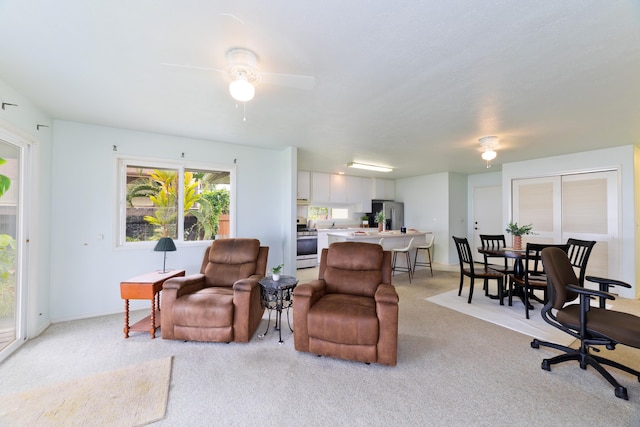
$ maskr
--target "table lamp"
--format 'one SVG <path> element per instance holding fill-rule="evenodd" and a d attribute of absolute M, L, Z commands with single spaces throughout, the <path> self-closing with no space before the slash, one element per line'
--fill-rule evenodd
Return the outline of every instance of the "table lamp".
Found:
<path fill-rule="evenodd" d="M 158 242 L 153 251 L 159 251 L 164 252 L 163 270 L 159 273 L 163 274 L 166 273 L 165 267 L 166 265 L 166 251 L 176 251 L 176 247 L 172 239 L 168 237 L 162 237 Z"/>

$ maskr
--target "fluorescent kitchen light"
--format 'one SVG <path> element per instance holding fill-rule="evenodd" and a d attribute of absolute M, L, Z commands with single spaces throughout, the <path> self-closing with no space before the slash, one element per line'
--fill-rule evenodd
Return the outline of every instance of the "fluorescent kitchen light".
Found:
<path fill-rule="evenodd" d="M 394 169 L 388 167 L 382 166 L 364 164 L 355 162 L 352 162 L 347 164 L 348 167 L 375 171 L 382 172 L 390 172 Z"/>

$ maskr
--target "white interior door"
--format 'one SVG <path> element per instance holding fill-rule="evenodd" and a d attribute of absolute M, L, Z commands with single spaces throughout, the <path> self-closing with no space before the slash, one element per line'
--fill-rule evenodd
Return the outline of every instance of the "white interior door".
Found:
<path fill-rule="evenodd" d="M 477 247 L 481 246 L 481 242 L 479 236 L 481 234 L 503 234 L 506 226 L 502 221 L 502 186 L 488 186 L 486 187 L 475 187 L 473 195 L 473 223 L 474 229 L 473 242 L 474 260 L 479 260 L 483 257 L 477 251 Z"/>

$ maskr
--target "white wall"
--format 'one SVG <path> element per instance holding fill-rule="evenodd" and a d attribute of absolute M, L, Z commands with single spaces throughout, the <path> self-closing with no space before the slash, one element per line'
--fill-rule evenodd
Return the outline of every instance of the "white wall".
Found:
<path fill-rule="evenodd" d="M 32 104 L 30 100 L 0 79 L 0 99 L 4 102 L 15 104 L 18 106 L 7 106 L 5 110 L 0 110 L 0 127 L 20 136 L 32 143 L 31 188 L 31 196 L 28 202 L 31 211 L 28 251 L 29 268 L 27 274 L 27 296 L 26 333 L 28 337 L 36 336 L 50 324 L 49 294 L 50 290 L 50 236 L 51 224 L 49 212 L 51 203 L 50 186 L 52 141 L 53 127 L 50 117 Z M 37 129 L 38 124 L 48 126 Z"/>
<path fill-rule="evenodd" d="M 450 236 L 449 215 L 450 210 L 449 201 L 449 173 L 443 173 L 395 180 L 396 195 L 395 201 L 404 202 L 404 220 L 406 228 L 415 228 L 420 230 L 433 232 L 435 237 L 433 254 L 435 263 L 451 264 L 449 245 Z"/>
<path fill-rule="evenodd" d="M 52 239 L 55 243 L 51 251 L 51 321 L 59 321 L 122 312 L 124 307 L 119 291 L 119 282 L 133 276 L 156 270 L 162 266 L 162 255 L 149 249 L 131 249 L 114 246 L 117 216 L 117 160 L 118 155 L 143 156 L 170 161 L 180 161 L 183 152 L 186 160 L 234 165 L 237 169 L 236 192 L 236 237 L 257 237 L 262 244 L 270 247 L 268 267 L 292 258 L 290 253 L 285 256 L 283 251 L 292 249 L 295 198 L 291 197 L 291 177 L 295 175 L 295 152 L 290 149 L 279 151 L 126 130 L 55 120 L 52 178 Z M 167 268 L 185 268 L 188 274 L 198 272 L 206 243 L 180 245 L 176 252 L 168 253 Z M 149 301 L 131 301 L 131 308 L 148 308 Z M 104 240 L 98 240 L 97 235 L 104 235 Z"/>

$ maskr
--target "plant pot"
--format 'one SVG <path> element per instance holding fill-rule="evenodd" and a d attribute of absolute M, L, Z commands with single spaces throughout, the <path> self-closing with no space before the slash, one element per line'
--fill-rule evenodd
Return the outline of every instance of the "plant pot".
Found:
<path fill-rule="evenodd" d="M 378 223 L 378 232 L 382 232 L 383 230 L 383 225 L 382 223 Z"/>
<path fill-rule="evenodd" d="M 521 250 L 522 248 L 522 236 L 513 236 L 513 248 L 516 250 Z"/>
<path fill-rule="evenodd" d="M 280 276 L 279 272 L 278 274 L 273 273 L 272 276 L 272 280 L 275 281 L 279 281 L 280 277 Z"/>

